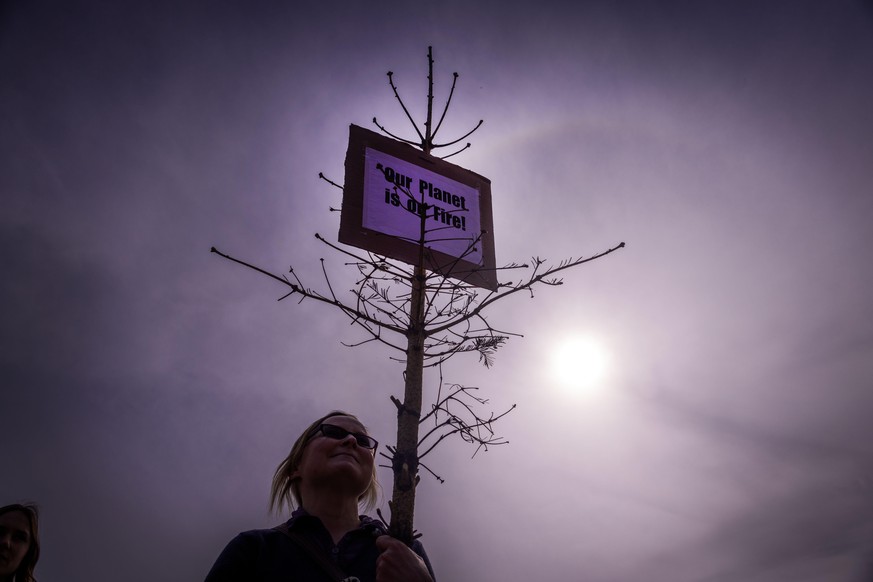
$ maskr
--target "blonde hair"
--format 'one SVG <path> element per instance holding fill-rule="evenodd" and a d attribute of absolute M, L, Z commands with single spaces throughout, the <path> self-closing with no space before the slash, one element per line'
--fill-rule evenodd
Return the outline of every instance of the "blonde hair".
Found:
<path fill-rule="evenodd" d="M 290 509 L 303 505 L 303 500 L 299 484 L 299 479 L 291 477 L 299 467 L 306 445 L 322 423 L 329 418 L 337 416 L 346 416 L 360 423 L 359 419 L 353 415 L 343 411 L 334 410 L 313 422 L 295 441 L 288 455 L 278 466 L 273 476 L 270 497 L 270 510 L 279 512 L 285 504 Z M 368 487 L 358 498 L 359 505 L 366 511 L 376 506 L 378 499 L 379 485 L 377 479 L 375 461 L 371 477 Z"/>

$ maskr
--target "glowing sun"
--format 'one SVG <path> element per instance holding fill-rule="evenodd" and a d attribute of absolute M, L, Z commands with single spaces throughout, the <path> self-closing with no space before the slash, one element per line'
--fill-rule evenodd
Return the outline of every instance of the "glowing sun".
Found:
<path fill-rule="evenodd" d="M 553 377 L 558 383 L 567 388 L 588 390 L 600 387 L 604 382 L 608 373 L 611 359 L 607 350 L 601 342 L 591 337 L 572 337 L 564 340 L 556 345 L 552 355 L 551 369 Z"/>

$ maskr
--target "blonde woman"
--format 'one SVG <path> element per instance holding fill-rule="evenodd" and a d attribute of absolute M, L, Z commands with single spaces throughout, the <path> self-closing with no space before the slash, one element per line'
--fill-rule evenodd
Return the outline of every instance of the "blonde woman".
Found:
<path fill-rule="evenodd" d="M 375 467 L 376 442 L 356 417 L 343 411 L 333 411 L 312 423 L 295 442 L 289 454 L 279 465 L 274 475 L 271 492 L 271 508 L 297 507 L 288 521 L 276 528 L 243 532 L 228 544 L 207 576 L 206 582 L 343 582 L 433 582 L 434 576 L 423 547 L 416 541 L 411 548 L 386 534 L 384 523 L 359 514 L 359 508 L 370 509 L 375 505 L 378 489 Z"/>

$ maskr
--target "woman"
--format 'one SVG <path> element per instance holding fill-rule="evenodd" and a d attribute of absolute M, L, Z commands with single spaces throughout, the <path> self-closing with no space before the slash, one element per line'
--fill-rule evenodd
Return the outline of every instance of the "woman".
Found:
<path fill-rule="evenodd" d="M 298 506 L 286 523 L 272 529 L 243 532 L 228 544 L 207 576 L 206 582 L 315 582 L 323 580 L 373 582 L 433 582 L 433 573 L 422 546 L 416 541 L 412 549 L 387 534 L 383 523 L 358 514 L 359 506 L 369 510 L 375 505 L 378 487 L 375 468 L 376 443 L 356 417 L 341 411 L 333 411 L 312 423 L 295 442 L 289 454 L 278 467 L 274 475 L 271 491 L 271 509 Z"/>
<path fill-rule="evenodd" d="M 13 504 L 0 507 L 0 582 L 36 582 L 33 573 L 40 552 L 38 530 L 38 507 L 33 504 Z"/>

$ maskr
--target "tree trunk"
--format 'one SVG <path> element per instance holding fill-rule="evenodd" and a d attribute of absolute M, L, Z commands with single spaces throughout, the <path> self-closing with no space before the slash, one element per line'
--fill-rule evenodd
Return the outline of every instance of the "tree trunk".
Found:
<path fill-rule="evenodd" d="M 415 488 L 418 478 L 418 443 L 422 401 L 424 343 L 424 286 L 425 272 L 423 267 L 417 266 L 413 280 L 406 360 L 404 401 L 398 411 L 397 447 L 393 460 L 394 483 L 391 508 L 390 535 L 410 544 L 413 539 L 413 520 L 415 497 Z"/>

